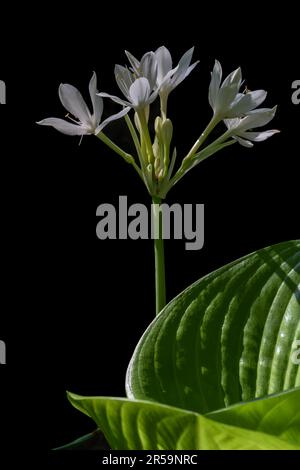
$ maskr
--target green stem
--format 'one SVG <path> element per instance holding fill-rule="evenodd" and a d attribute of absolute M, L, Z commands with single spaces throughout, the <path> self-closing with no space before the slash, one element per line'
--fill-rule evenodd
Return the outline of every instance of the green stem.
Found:
<path fill-rule="evenodd" d="M 160 98 L 160 102 L 161 114 L 162 120 L 166 120 L 167 118 L 167 106 L 168 96 L 164 95 L 166 94 L 161 94 Z"/>
<path fill-rule="evenodd" d="M 199 162 L 204 160 L 211 155 L 210 153 L 207 157 L 207 152 L 209 152 L 214 149 L 217 151 L 233 144 L 237 142 L 236 140 L 232 139 L 226 142 L 224 142 L 229 136 L 230 138 L 230 131 L 226 131 L 226 132 L 212 143 L 205 148 L 204 149 L 193 156 L 193 160 L 199 159 Z M 205 155 L 203 159 L 198 157 L 202 157 L 203 153 Z"/>
<path fill-rule="evenodd" d="M 162 214 L 160 210 L 161 199 L 157 197 L 153 196 L 152 201 L 152 215 L 154 234 L 154 243 L 155 265 L 155 280 L 156 302 L 156 314 L 157 316 L 166 304 L 166 294 L 165 271 L 164 246 L 163 233 L 163 225 Z"/>
<path fill-rule="evenodd" d="M 213 117 L 209 123 L 206 128 L 202 133 L 200 137 L 197 140 L 184 159 L 185 160 L 189 159 L 190 158 L 196 153 L 199 148 L 205 141 L 208 136 L 217 124 L 219 123 L 220 119 L 213 116 Z"/>
<path fill-rule="evenodd" d="M 133 156 L 124 151 L 112 141 L 102 132 L 101 132 L 95 136 L 98 138 L 116 153 L 122 157 L 125 161 L 133 166 L 139 175 L 143 182 L 144 182 L 143 176 L 141 171 L 134 159 Z"/>
<path fill-rule="evenodd" d="M 146 163 L 151 163 L 151 165 L 154 161 L 154 158 L 151 140 L 145 114 L 145 110 L 143 109 L 139 111 L 138 112 L 138 116 L 141 128 L 141 139 L 145 146 L 147 154 L 146 161 Z"/>
<path fill-rule="evenodd" d="M 141 148 L 138 136 L 130 118 L 128 114 L 125 115 L 125 120 L 129 130 L 132 138 L 138 155 L 141 165 L 143 160 L 142 157 Z"/>
<path fill-rule="evenodd" d="M 151 194 L 153 189 L 152 177 L 149 177 L 149 173 L 147 171 L 147 162 L 144 161 L 143 155 L 143 151 L 140 144 L 138 136 L 130 118 L 127 113 L 125 116 L 126 123 L 130 132 L 132 138 L 134 143 L 139 160 L 141 168 L 141 172 L 143 181 L 145 184 L 147 188 L 149 193 Z"/>
<path fill-rule="evenodd" d="M 181 180 L 184 175 L 192 168 L 219 151 L 224 148 L 233 144 L 236 143 L 236 140 L 231 140 L 227 142 L 221 143 L 229 136 L 228 131 L 211 144 L 195 155 L 192 158 L 190 167 L 182 168 L 177 172 L 169 182 L 165 192 L 165 194 L 180 180 Z"/>

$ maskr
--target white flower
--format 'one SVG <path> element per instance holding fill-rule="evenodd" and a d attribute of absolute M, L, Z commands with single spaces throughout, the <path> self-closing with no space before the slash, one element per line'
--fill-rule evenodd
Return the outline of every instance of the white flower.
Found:
<path fill-rule="evenodd" d="M 138 61 L 132 54 L 127 51 L 124 51 L 132 67 L 132 75 L 134 79 L 143 77 L 148 79 L 151 91 L 155 89 L 157 80 L 158 69 L 158 65 L 155 53 L 151 51 L 147 53 L 142 57 L 141 61 Z M 121 70 L 125 68 L 121 66 L 116 66 L 116 68 L 120 67 Z M 118 82 L 118 78 L 116 75 L 117 84 Z"/>
<path fill-rule="evenodd" d="M 224 121 L 226 125 L 230 132 L 230 135 L 235 139 L 242 145 L 246 147 L 253 147 L 253 142 L 258 142 L 263 141 L 267 139 L 276 133 L 281 132 L 278 130 L 270 130 L 261 132 L 257 132 L 249 131 L 251 129 L 261 127 L 265 125 L 270 122 L 273 118 L 276 112 L 276 106 L 271 109 L 267 108 L 263 108 L 255 110 L 249 112 L 247 116 L 243 118 L 225 119 Z"/>
<path fill-rule="evenodd" d="M 105 93 L 99 93 L 98 95 L 102 97 L 107 97 L 120 104 L 134 109 L 137 111 L 143 109 L 150 104 L 155 100 L 158 94 L 158 90 L 151 92 L 151 87 L 150 83 L 148 79 L 144 77 L 134 79 L 133 76 L 129 70 L 125 68 L 120 66 L 116 66 L 115 73 L 117 82 L 121 90 L 125 96 L 126 100 L 120 98 L 116 96 Z"/>
<path fill-rule="evenodd" d="M 155 53 L 157 61 L 158 66 L 157 81 L 157 85 L 160 89 L 160 94 L 165 94 L 167 95 L 173 90 L 189 75 L 199 62 L 197 61 L 190 65 L 192 58 L 194 47 L 188 50 L 181 58 L 177 66 L 172 70 L 172 58 L 170 52 L 165 46 L 161 46 L 163 47 L 158 48 Z"/>
<path fill-rule="evenodd" d="M 89 91 L 93 109 L 93 113 L 91 114 L 79 90 L 71 85 L 67 84 L 61 84 L 59 87 L 59 95 L 61 102 L 68 112 L 74 116 L 78 121 L 70 118 L 74 123 L 74 124 L 62 119 L 56 118 L 48 118 L 38 122 L 37 124 L 51 126 L 64 134 L 73 135 L 98 134 L 111 121 L 121 118 L 128 112 L 130 108 L 125 108 L 120 112 L 109 117 L 100 124 L 103 111 L 103 102 L 102 98 L 96 95 L 97 91 L 97 80 L 96 73 L 94 72 L 89 84 Z"/>
<path fill-rule="evenodd" d="M 240 93 L 239 90 L 242 84 L 242 77 L 240 67 L 227 76 L 221 86 L 222 76 L 222 68 L 220 63 L 216 59 L 209 88 L 209 102 L 216 116 L 222 119 L 239 117 L 247 114 L 261 104 L 265 99 L 267 95 L 266 91 L 262 90 L 257 90 L 246 93 Z"/>
<path fill-rule="evenodd" d="M 162 46 L 155 53 L 151 51 L 145 54 L 140 61 L 133 56 L 130 52 L 126 51 L 125 52 L 131 65 L 131 69 L 118 65 L 115 66 L 115 75 L 116 81 L 121 91 L 126 99 L 122 99 L 116 96 L 105 93 L 98 93 L 102 97 L 107 97 L 120 104 L 131 107 L 137 111 L 146 107 L 152 103 L 156 98 L 158 94 L 165 97 L 187 77 L 198 63 L 198 61 L 190 65 L 194 48 L 191 49 L 184 54 L 176 68 L 172 69 L 172 59 L 170 53 L 166 47 Z"/>
<path fill-rule="evenodd" d="M 128 51 L 125 52 L 135 74 L 140 77 L 143 76 L 153 83 L 153 79 L 155 75 L 155 66 L 152 62 L 152 67 L 145 67 L 145 59 L 149 59 L 148 55 L 150 54 L 152 60 L 155 59 L 156 69 L 156 87 L 159 89 L 159 93 L 167 95 L 183 81 L 191 72 L 200 61 L 197 61 L 191 65 L 190 64 L 194 49 L 193 47 L 184 54 L 175 68 L 172 68 L 172 58 L 170 52 L 165 46 L 162 46 L 156 50 L 155 53 L 151 52 L 144 55 L 140 62 Z M 149 71 L 152 74 L 149 76 Z"/>

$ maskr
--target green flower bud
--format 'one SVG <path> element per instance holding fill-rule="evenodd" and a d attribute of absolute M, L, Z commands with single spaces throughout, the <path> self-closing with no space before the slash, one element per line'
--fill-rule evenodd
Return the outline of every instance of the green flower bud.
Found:
<path fill-rule="evenodd" d="M 154 125 L 156 134 L 160 141 L 160 139 L 162 130 L 162 126 L 163 122 L 160 116 L 159 116 L 155 118 L 155 123 Z"/>
<path fill-rule="evenodd" d="M 155 159 L 160 158 L 160 147 L 159 142 L 157 137 L 156 136 L 154 142 L 152 146 L 153 150 L 153 152 Z"/>
<path fill-rule="evenodd" d="M 162 139 L 164 143 L 168 148 L 170 144 L 172 139 L 173 133 L 173 127 L 172 123 L 170 119 L 166 119 L 162 124 L 161 131 Z"/>

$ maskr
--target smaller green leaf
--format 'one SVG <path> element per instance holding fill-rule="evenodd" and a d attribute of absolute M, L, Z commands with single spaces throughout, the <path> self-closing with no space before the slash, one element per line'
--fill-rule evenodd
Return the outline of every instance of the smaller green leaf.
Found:
<path fill-rule="evenodd" d="M 286 441 L 262 432 L 257 432 L 239 427 L 230 425 L 215 421 L 193 412 L 153 402 L 130 400 L 121 398 L 99 397 L 82 397 L 68 392 L 68 398 L 74 407 L 91 417 L 103 432 L 112 449 L 121 450 L 294 450 L 300 447 L 291 444 Z"/>
<path fill-rule="evenodd" d="M 228 424 L 262 432 L 276 436 L 300 448 L 300 387 L 290 391 L 284 392 L 263 398 L 250 401 L 245 403 L 241 403 L 213 412 L 207 414 L 206 416 L 216 421 Z"/>

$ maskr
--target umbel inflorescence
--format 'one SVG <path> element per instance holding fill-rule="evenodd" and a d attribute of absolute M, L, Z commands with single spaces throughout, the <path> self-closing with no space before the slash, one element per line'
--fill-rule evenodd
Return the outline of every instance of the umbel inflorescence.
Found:
<path fill-rule="evenodd" d="M 151 196 L 164 199 L 171 188 L 192 168 L 202 161 L 225 147 L 238 143 L 245 147 L 253 147 L 253 143 L 265 140 L 280 131 L 276 130 L 261 131 L 257 129 L 269 123 L 275 115 L 276 108 L 257 108 L 265 101 L 267 93 L 263 90 L 244 91 L 241 69 L 236 69 L 222 81 L 222 66 L 217 60 L 212 71 L 209 89 L 209 103 L 213 112 L 211 120 L 189 151 L 180 161 L 176 171 L 175 166 L 177 155 L 176 148 L 173 144 L 173 126 L 168 114 L 168 100 L 171 93 L 194 69 L 199 61 L 192 63 L 193 48 L 186 52 L 174 68 L 169 49 L 163 46 L 152 52 L 146 52 L 139 62 L 130 52 L 125 52 L 129 62 L 128 66 L 115 65 L 115 78 L 122 96 L 114 96 L 97 90 L 97 79 L 95 71 L 89 83 L 89 92 L 92 105 L 92 113 L 78 89 L 68 84 L 61 84 L 59 88 L 59 98 L 68 112 L 69 121 L 57 118 L 49 118 L 42 120 L 37 124 L 51 126 L 63 133 L 70 135 L 95 135 L 133 166 L 145 184 Z M 103 131 L 107 124 L 124 117 L 136 149 L 136 156 L 131 155 L 109 139 Z M 123 107 L 119 112 L 102 121 L 103 107 L 103 98 L 109 98 Z M 160 102 L 160 113 L 154 121 L 154 139 L 151 138 L 152 132 L 149 114 L 150 106 L 158 98 Z M 217 139 L 205 146 L 206 139 L 213 129 L 222 122 L 226 124 L 226 130 Z M 129 114 L 132 109 L 134 114 L 133 121 Z"/>

